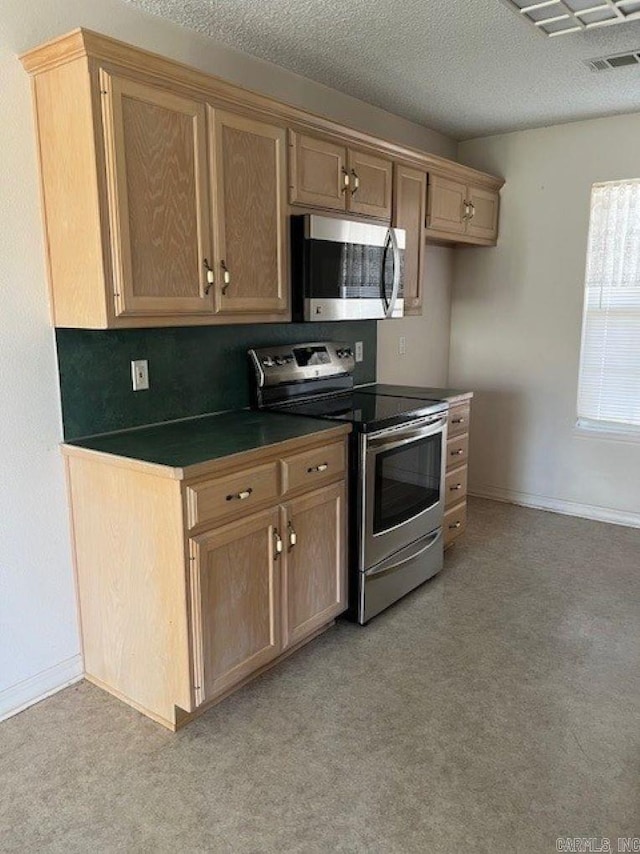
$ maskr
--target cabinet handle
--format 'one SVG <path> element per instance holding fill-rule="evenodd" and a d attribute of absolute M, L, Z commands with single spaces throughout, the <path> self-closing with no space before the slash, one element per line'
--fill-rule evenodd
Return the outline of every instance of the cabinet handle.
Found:
<path fill-rule="evenodd" d="M 316 466 L 310 467 L 307 470 L 308 473 L 317 473 L 326 471 L 328 468 L 328 463 L 323 463 Z"/>
<path fill-rule="evenodd" d="M 453 524 L 448 526 L 450 530 L 457 529 L 458 529 L 461 527 L 462 523 L 459 521 L 458 521 Z"/>
<path fill-rule="evenodd" d="M 352 168 L 351 173 L 351 174 L 353 178 L 353 183 L 352 196 L 355 195 L 359 188 L 359 178 L 356 172 Z"/>
<path fill-rule="evenodd" d="M 208 260 L 205 258 L 203 262 L 203 265 L 206 271 L 206 276 L 207 284 L 204 291 L 207 295 L 215 283 L 214 271 L 209 264 Z"/>
<path fill-rule="evenodd" d="M 289 542 L 289 552 L 296 546 L 297 542 L 297 535 L 294 529 L 291 521 L 288 522 Z"/>
<path fill-rule="evenodd" d="M 278 559 L 280 555 L 283 551 L 283 543 L 276 528 L 273 532 L 274 542 L 274 559 Z"/>
<path fill-rule="evenodd" d="M 223 279 L 222 294 L 225 295 L 228 288 L 231 282 L 230 272 L 229 271 L 224 260 L 220 261 L 223 272 Z"/>
<path fill-rule="evenodd" d="M 459 456 L 463 455 L 464 451 L 464 449 L 460 448 L 460 449 L 453 451 L 452 450 L 450 456 Z"/>
<path fill-rule="evenodd" d="M 450 491 L 458 491 L 462 489 L 462 484 L 459 483 L 455 485 L 450 487 Z"/>
<path fill-rule="evenodd" d="M 227 495 L 226 498 L 227 501 L 238 500 L 244 500 L 249 498 L 253 491 L 252 487 L 245 490 L 241 491 L 237 493 Z"/>
<path fill-rule="evenodd" d="M 452 424 L 463 424 L 465 421 L 465 419 L 461 417 L 462 418 L 452 419 Z"/>
<path fill-rule="evenodd" d="M 343 185 L 340 192 L 346 192 L 349 186 L 350 180 L 349 174 L 343 165 L 341 168 L 343 176 Z"/>
<path fill-rule="evenodd" d="M 463 217 L 462 215 L 462 220 L 465 221 L 469 220 L 471 218 L 470 209 L 470 203 L 466 200 L 463 201 L 464 209 L 465 211 Z"/>
<path fill-rule="evenodd" d="M 471 202 L 469 202 L 468 205 L 470 209 L 469 220 L 473 219 L 475 215 L 475 205 Z"/>

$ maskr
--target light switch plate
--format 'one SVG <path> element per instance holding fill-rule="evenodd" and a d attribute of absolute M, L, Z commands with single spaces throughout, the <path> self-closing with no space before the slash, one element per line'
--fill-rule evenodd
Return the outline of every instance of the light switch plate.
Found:
<path fill-rule="evenodd" d="M 132 385 L 133 391 L 149 390 L 149 385 L 148 360 L 135 360 L 131 362 Z"/>
<path fill-rule="evenodd" d="M 355 362 L 362 362 L 364 357 L 363 356 L 363 341 L 355 341 Z"/>

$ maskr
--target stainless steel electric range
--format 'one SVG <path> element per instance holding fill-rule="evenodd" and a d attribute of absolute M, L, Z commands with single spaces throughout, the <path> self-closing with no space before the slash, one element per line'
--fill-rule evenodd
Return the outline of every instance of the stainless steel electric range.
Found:
<path fill-rule="evenodd" d="M 440 570 L 443 564 L 442 524 L 443 520 L 446 428 L 448 404 L 444 402 L 380 394 L 372 387 L 354 388 L 353 374 L 355 363 L 350 345 L 332 342 L 315 342 L 306 344 L 262 348 L 248 351 L 255 375 L 255 406 L 295 415 L 350 422 L 353 429 L 350 440 L 349 495 L 349 616 L 363 624 Z"/>

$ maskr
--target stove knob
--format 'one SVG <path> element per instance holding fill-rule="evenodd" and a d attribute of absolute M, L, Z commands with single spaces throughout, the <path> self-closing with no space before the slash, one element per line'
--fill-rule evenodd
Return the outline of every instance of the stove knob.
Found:
<path fill-rule="evenodd" d="M 271 367 L 275 364 L 273 359 L 271 356 L 267 356 L 262 358 L 262 365 L 265 367 Z"/>
<path fill-rule="evenodd" d="M 275 364 L 279 366 L 281 366 L 285 364 L 285 358 L 281 356 L 277 356 L 275 360 Z"/>

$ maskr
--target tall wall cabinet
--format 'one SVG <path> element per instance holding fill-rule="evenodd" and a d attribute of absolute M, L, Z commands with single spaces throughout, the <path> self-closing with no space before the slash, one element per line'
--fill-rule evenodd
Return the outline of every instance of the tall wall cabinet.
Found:
<path fill-rule="evenodd" d="M 422 302 L 424 241 L 494 245 L 497 237 L 498 193 L 501 180 L 437 156 L 386 141 L 248 91 L 166 59 L 85 30 L 77 30 L 21 56 L 25 68 L 32 75 L 53 321 L 55 325 L 88 328 L 288 321 L 291 317 L 288 214 L 311 209 L 399 225 L 406 229 L 406 312 L 420 313 Z"/>

